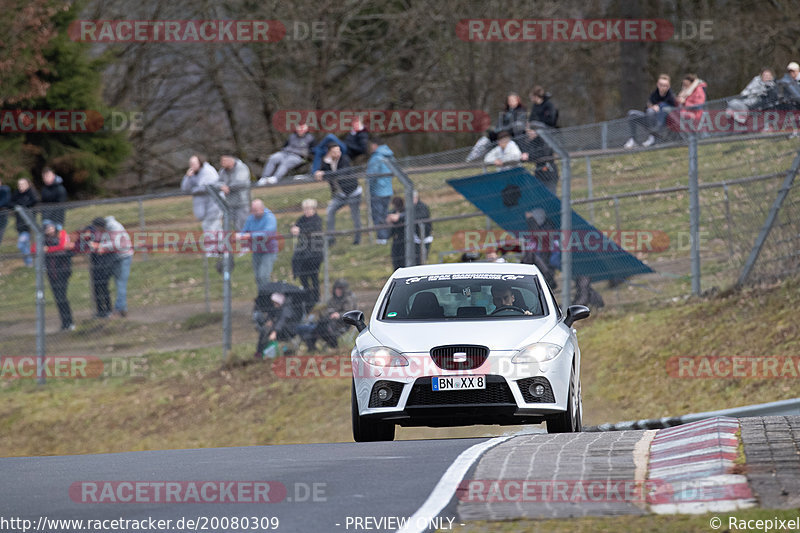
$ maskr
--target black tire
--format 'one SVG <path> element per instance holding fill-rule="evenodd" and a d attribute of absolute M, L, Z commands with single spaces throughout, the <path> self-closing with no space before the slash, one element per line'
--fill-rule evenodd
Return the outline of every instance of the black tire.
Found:
<path fill-rule="evenodd" d="M 574 384 L 575 380 L 574 368 L 571 373 L 569 386 L 567 407 L 566 411 L 547 420 L 547 433 L 570 433 L 582 431 L 582 407 L 580 399 L 580 382 L 577 386 L 577 392 Z"/>
<path fill-rule="evenodd" d="M 387 422 L 375 421 L 362 417 L 359 414 L 355 388 L 353 380 L 351 387 L 351 414 L 353 438 L 355 442 L 393 441 L 395 436 L 395 424 Z"/>

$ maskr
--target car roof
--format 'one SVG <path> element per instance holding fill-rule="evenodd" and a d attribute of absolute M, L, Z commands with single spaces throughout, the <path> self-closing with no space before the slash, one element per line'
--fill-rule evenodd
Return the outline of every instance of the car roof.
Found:
<path fill-rule="evenodd" d="M 446 274 L 488 273 L 542 275 L 536 266 L 527 264 L 515 263 L 472 262 L 470 263 L 451 263 L 424 265 L 410 267 L 406 267 L 398 269 L 392 274 L 391 278 L 403 278 L 407 277 Z"/>

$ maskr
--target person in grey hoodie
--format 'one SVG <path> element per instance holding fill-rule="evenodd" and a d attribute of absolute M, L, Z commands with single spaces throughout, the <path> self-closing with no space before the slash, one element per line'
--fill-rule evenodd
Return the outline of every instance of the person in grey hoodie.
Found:
<path fill-rule="evenodd" d="M 233 227 L 234 231 L 240 232 L 250 211 L 250 170 L 247 165 L 240 160 L 231 155 L 222 155 L 220 159 L 220 169 L 219 173 L 220 189 L 226 196 L 228 203 L 232 210 L 234 216 L 233 223 Z"/>
<path fill-rule="evenodd" d="M 117 255 L 110 275 L 114 278 L 116 292 L 114 308 L 114 312 L 123 317 L 127 317 L 127 288 L 134 251 L 130 236 L 122 224 L 112 216 L 105 216 L 104 221 L 108 239 L 104 239 L 101 245 L 107 247 L 107 252 Z"/>
<path fill-rule="evenodd" d="M 219 176 L 215 168 L 208 163 L 202 155 L 192 155 L 189 160 L 189 167 L 181 183 L 181 191 L 193 194 L 193 211 L 196 218 L 201 221 L 202 229 L 204 233 L 204 244 L 207 250 L 206 255 L 212 257 L 218 255 L 212 250 L 222 227 L 221 212 L 216 202 L 207 194 L 206 185 L 219 186 Z"/>
<path fill-rule="evenodd" d="M 259 185 L 270 184 L 276 184 L 292 169 L 300 165 L 304 160 L 308 159 L 314 147 L 315 143 L 314 137 L 308 130 L 308 125 L 304 123 L 295 126 L 295 130 L 288 138 L 282 149 L 270 156 L 262 172 L 261 178 L 258 183 Z"/>

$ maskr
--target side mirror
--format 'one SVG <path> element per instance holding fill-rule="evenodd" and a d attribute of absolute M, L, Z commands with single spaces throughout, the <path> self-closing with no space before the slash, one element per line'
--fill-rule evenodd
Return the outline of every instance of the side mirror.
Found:
<path fill-rule="evenodd" d="M 342 315 L 342 321 L 346 324 L 351 326 L 355 326 L 359 333 L 367 327 L 364 321 L 364 313 L 359 310 L 352 310 L 347 312 Z"/>
<path fill-rule="evenodd" d="M 564 322 L 570 328 L 574 322 L 580 320 L 590 317 L 590 310 L 588 307 L 581 305 L 571 305 L 567 310 Z"/>

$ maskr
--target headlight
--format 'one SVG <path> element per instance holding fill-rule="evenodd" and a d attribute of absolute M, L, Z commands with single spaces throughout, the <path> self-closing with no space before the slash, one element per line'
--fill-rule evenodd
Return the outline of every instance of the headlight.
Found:
<path fill-rule="evenodd" d="M 409 365 L 409 361 L 399 352 L 391 348 L 382 346 L 375 346 L 367 349 L 360 353 L 361 358 L 367 363 L 373 366 L 386 367 L 400 367 Z"/>
<path fill-rule="evenodd" d="M 513 356 L 512 361 L 514 363 L 540 363 L 554 359 L 561 352 L 562 347 L 558 345 L 547 343 L 535 343 L 522 349 Z"/>

